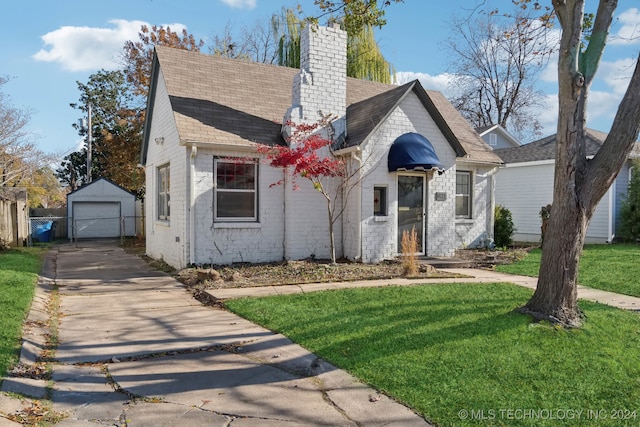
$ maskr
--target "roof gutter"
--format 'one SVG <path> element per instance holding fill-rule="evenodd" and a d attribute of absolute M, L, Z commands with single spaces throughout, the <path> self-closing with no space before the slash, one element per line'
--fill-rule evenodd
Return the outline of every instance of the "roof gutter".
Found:
<path fill-rule="evenodd" d="M 486 161 L 481 161 L 471 160 L 467 158 L 457 158 L 457 160 L 461 163 L 465 163 L 477 165 L 482 165 L 494 167 L 498 167 L 505 166 L 505 164 L 503 163 L 492 162 Z"/>
<path fill-rule="evenodd" d="M 257 152 L 258 144 L 259 143 L 255 143 L 255 145 L 242 145 L 233 143 L 213 142 L 207 142 L 192 140 L 180 139 L 180 145 L 190 147 L 204 148 L 215 149 L 219 149 L 227 151 L 234 151 L 249 152 L 253 153 Z"/>
<path fill-rule="evenodd" d="M 357 146 L 353 146 L 337 150 L 335 150 L 332 152 L 334 156 L 343 156 L 360 153 L 361 152 L 361 148 L 358 144 Z"/>

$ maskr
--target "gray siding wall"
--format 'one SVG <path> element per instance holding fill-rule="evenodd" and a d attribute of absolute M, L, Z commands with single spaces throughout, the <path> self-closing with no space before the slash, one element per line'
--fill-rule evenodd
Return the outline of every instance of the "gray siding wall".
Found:
<path fill-rule="evenodd" d="M 503 205 L 511 211 L 515 227 L 514 240 L 522 242 L 540 242 L 540 235 L 541 219 L 539 214 L 541 207 L 552 203 L 553 198 L 554 164 L 550 162 L 538 163 L 509 165 L 500 169 L 496 176 L 496 182 L 495 193 L 496 205 Z M 586 239 L 587 243 L 605 243 L 610 239 L 609 233 L 609 193 L 603 197 L 597 208 L 587 232 Z"/>

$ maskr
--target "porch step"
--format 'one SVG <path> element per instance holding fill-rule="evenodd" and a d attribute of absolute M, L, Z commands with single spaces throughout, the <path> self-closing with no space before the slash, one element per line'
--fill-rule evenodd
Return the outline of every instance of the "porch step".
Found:
<path fill-rule="evenodd" d="M 437 269 L 454 268 L 471 268 L 476 267 L 477 263 L 472 260 L 467 260 L 454 258 L 442 257 L 422 257 L 417 259 L 420 264 L 425 264 L 430 265 Z"/>

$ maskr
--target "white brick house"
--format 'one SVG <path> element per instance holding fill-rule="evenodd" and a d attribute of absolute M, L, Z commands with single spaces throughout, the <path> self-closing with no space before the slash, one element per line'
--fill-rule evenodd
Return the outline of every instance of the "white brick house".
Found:
<path fill-rule="evenodd" d="M 335 226 L 337 256 L 365 262 L 376 262 L 398 256 L 400 231 L 415 226 L 421 238 L 420 253 L 429 256 L 452 256 L 456 248 L 478 244 L 492 236 L 493 210 L 493 175 L 501 161 L 439 92 L 425 91 L 417 80 L 399 87 L 346 77 L 346 34 L 335 27 L 302 31 L 301 70 L 228 59 L 157 46 L 154 60 L 141 159 L 146 169 L 146 254 L 180 268 L 190 265 L 277 261 L 285 259 L 328 258 L 330 249 L 325 199 L 302 179 L 296 180 L 302 188 L 296 192 L 282 170 L 268 166 L 256 150 L 256 144 L 286 144 L 283 135 L 291 131 L 282 123 L 316 123 L 320 113 L 337 115 L 335 153 L 360 171 L 355 188 L 342 196 L 344 212 Z M 270 186 L 284 178 L 285 185 Z"/>

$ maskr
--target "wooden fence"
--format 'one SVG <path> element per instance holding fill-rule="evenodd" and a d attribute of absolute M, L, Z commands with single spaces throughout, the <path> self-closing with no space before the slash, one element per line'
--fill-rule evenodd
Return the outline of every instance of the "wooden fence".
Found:
<path fill-rule="evenodd" d="M 29 214 L 27 202 L 27 194 L 26 189 L 14 187 L 0 187 L 0 246 L 6 246 L 17 247 L 26 246 L 29 234 Z"/>

